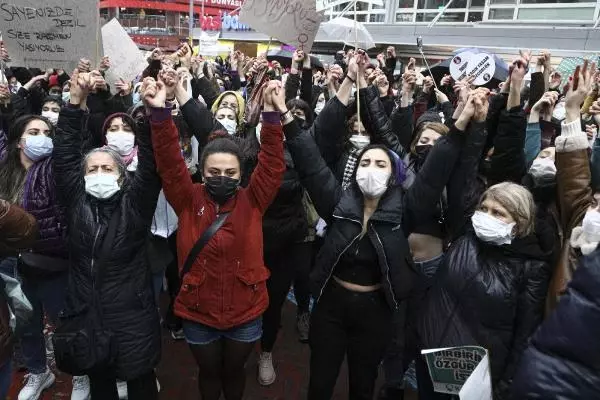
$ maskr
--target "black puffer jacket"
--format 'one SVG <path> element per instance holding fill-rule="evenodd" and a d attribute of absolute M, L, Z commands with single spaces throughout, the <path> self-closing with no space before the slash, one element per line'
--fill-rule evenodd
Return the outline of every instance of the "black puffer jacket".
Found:
<path fill-rule="evenodd" d="M 284 150 L 284 156 L 286 164 L 286 171 L 284 175 L 283 180 L 275 198 L 265 213 L 263 219 L 263 235 L 264 249 L 265 253 L 279 250 L 282 246 L 297 242 L 302 242 L 308 232 L 308 226 L 306 214 L 302 201 L 303 195 L 303 189 L 301 185 L 297 171 L 295 170 L 293 161 L 289 152 L 286 147 Z"/>
<path fill-rule="evenodd" d="M 377 209 L 368 222 L 367 233 L 377 252 L 382 275 L 382 283 L 388 304 L 395 310 L 401 302 L 410 296 L 417 273 L 412 264 L 412 259 L 406 238 L 411 231 L 414 216 L 434 207 L 447 181 L 459 154 L 462 141 L 460 135 L 449 135 L 440 139 L 432 151 L 433 155 L 430 162 L 426 162 L 415 183 L 405 195 L 401 186 L 394 186 L 388 189 L 379 202 Z M 362 232 L 364 206 L 362 193 L 355 183 L 344 191 L 341 185 L 318 152 L 316 143 L 308 131 L 301 131 L 295 123 L 284 126 L 288 149 L 292 155 L 302 183 L 308 192 L 319 215 L 327 221 L 329 225 L 325 242 L 317 258 L 315 267 L 311 277 L 311 290 L 317 301 L 331 276 L 340 257 Z"/>
<path fill-rule="evenodd" d="M 133 178 L 125 182 L 119 192 L 108 200 L 99 200 L 86 194 L 81 166 L 82 156 L 80 152 L 82 135 L 81 127 L 84 111 L 64 108 L 59 115 L 58 130 L 54 145 L 54 165 L 58 192 L 64 194 L 62 201 L 68 210 L 70 232 L 69 237 L 71 266 L 65 311 L 70 312 L 80 309 L 90 299 L 94 270 L 93 260 L 97 260 L 99 248 L 107 232 L 107 227 L 112 214 L 118 206 L 121 210 L 121 219 L 118 226 L 111 254 L 106 255 L 104 278 L 99 291 L 104 325 L 113 332 L 119 350 L 115 369 L 118 379 L 131 380 L 150 371 L 158 364 L 160 357 L 160 327 L 151 287 L 151 278 L 146 249 L 146 241 L 161 184 L 156 172 L 148 124 L 138 129 L 139 165 Z"/>
<path fill-rule="evenodd" d="M 436 282 L 427 296 L 418 325 L 419 338 L 423 349 L 469 345 L 479 345 L 489 350 L 492 380 L 495 393 L 494 399 L 507 399 L 506 390 L 509 386 L 520 357 L 526 347 L 528 339 L 542 320 L 547 289 L 551 270 L 546 260 L 548 255 L 541 250 L 535 236 L 514 240 L 510 245 L 496 246 L 483 243 L 471 230 L 454 242 L 448 250 L 435 278 Z"/>
<path fill-rule="evenodd" d="M 516 400 L 527 399 L 558 399 L 562 400 L 585 399 L 598 399 L 600 383 L 600 314 L 600 250 L 584 258 L 569 284 L 567 291 L 552 314 L 545 321 L 533 337 L 529 346 L 522 355 L 521 362 L 514 379 L 511 398 Z"/>

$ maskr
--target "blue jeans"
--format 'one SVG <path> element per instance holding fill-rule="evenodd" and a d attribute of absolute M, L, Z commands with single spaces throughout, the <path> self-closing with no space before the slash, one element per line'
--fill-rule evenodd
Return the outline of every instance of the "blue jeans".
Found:
<path fill-rule="evenodd" d="M 33 314 L 30 323 L 24 327 L 21 342 L 22 351 L 25 363 L 29 373 L 36 374 L 42 373 L 47 370 L 46 349 L 46 344 L 43 332 L 44 326 L 44 313 L 52 323 L 57 323 L 59 312 L 63 309 L 68 283 L 68 273 L 61 273 L 54 277 L 50 278 L 46 278 L 34 279 L 22 277 L 22 287 L 23 291 L 33 306 Z"/>
<path fill-rule="evenodd" d="M 12 360 L 8 358 L 0 368 L 0 399 L 4 400 L 7 396 L 11 383 L 12 374 L 12 370 L 11 366 Z"/>

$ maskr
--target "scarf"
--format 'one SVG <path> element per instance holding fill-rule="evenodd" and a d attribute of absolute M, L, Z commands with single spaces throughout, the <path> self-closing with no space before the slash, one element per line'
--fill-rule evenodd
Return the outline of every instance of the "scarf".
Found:
<path fill-rule="evenodd" d="M 343 190 L 346 190 L 350 186 L 352 182 L 352 178 L 358 159 L 358 155 L 359 151 L 353 148 L 350 151 L 348 155 L 348 159 L 346 163 L 343 176 L 342 185 Z"/>

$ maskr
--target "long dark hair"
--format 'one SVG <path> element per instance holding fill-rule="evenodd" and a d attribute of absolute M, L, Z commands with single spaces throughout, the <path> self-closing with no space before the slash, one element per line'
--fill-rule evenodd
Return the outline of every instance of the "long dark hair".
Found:
<path fill-rule="evenodd" d="M 8 132 L 7 151 L 6 155 L 0 161 L 0 198 L 4 199 L 14 204 L 20 204 L 22 199 L 24 184 L 27 171 L 21 162 L 20 155 L 20 150 L 17 145 L 21 138 L 27 125 L 32 121 L 36 120 L 40 120 L 46 123 L 53 134 L 53 129 L 52 124 L 45 118 L 35 115 L 25 115 L 15 120 Z"/>

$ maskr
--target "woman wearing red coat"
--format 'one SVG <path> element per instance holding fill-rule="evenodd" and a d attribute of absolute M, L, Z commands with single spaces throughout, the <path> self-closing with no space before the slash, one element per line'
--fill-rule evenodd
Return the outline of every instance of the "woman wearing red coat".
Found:
<path fill-rule="evenodd" d="M 242 157 L 238 144 L 227 138 L 218 138 L 209 142 L 202 151 L 200 167 L 203 178 L 203 184 L 193 184 L 181 154 L 177 130 L 171 118 L 171 111 L 165 108 L 165 86 L 177 84 L 176 79 L 165 74 L 158 83 L 147 77 L 144 83 L 144 99 L 151 112 L 153 147 L 166 198 L 173 207 L 179 219 L 179 228 L 177 240 L 178 260 L 180 271 L 192 248 L 221 213 L 230 213 L 223 225 L 206 244 L 194 261 L 189 272 L 182 277 L 182 286 L 175 303 L 175 313 L 183 319 L 184 334 L 199 367 L 199 387 L 203 400 L 218 400 L 222 391 L 227 400 L 242 400 L 245 381 L 244 365 L 256 341 L 262 336 L 261 316 L 269 303 L 266 285 L 269 274 L 263 261 L 262 219 L 265 211 L 277 193 L 285 170 L 281 118 L 286 123 L 294 121 L 290 114 L 275 112 L 274 102 L 285 105 L 284 91 L 279 81 L 270 82 L 265 91 L 261 147 L 257 165 L 246 188 L 240 187 Z"/>

